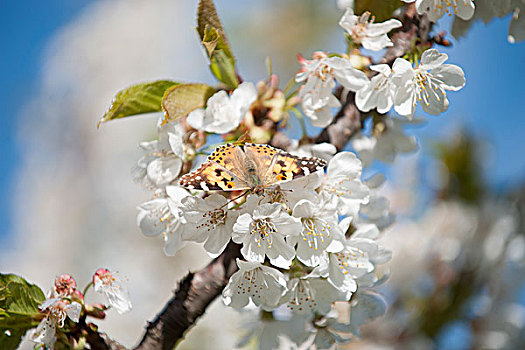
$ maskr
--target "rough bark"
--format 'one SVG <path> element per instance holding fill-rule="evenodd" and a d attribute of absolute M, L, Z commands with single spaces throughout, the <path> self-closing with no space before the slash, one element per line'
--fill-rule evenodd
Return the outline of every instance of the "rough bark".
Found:
<path fill-rule="evenodd" d="M 236 257 L 241 259 L 240 246 L 231 241 L 224 252 L 210 263 L 203 269 L 194 273 L 190 273 L 182 279 L 172 298 L 164 308 L 148 326 L 142 340 L 135 349 L 145 350 L 150 349 L 173 349 L 178 340 L 182 338 L 184 334 L 196 321 L 199 317 L 203 315 L 206 309 L 215 298 L 220 295 L 232 274 L 237 271 Z"/>

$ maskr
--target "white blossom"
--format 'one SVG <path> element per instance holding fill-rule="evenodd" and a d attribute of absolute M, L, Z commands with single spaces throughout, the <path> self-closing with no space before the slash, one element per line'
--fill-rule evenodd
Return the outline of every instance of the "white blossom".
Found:
<path fill-rule="evenodd" d="M 415 1 L 417 12 L 421 14 L 425 13 L 433 23 L 442 17 L 445 13 L 450 16 L 453 14 L 464 20 L 469 20 L 473 16 L 475 8 L 474 1 L 472 0 L 402 0 L 407 3 L 411 3 Z"/>
<path fill-rule="evenodd" d="M 163 120 L 161 117 L 158 122 L 157 128 L 158 134 L 158 140 L 140 143 L 140 147 L 147 153 L 143 157 L 139 159 L 137 165 L 133 170 L 133 175 L 135 180 L 153 188 L 163 188 L 177 178 L 181 169 L 184 156 L 183 147 L 183 130 L 179 124 L 173 123 L 162 124 Z"/>
<path fill-rule="evenodd" d="M 290 310 L 296 314 L 303 315 L 308 315 L 314 313 L 324 315 L 328 314 L 331 310 L 332 304 L 336 301 L 345 301 L 344 295 L 324 278 L 306 276 L 301 278 L 294 278 L 288 281 L 288 291 L 282 298 L 281 303 L 285 303 Z"/>
<path fill-rule="evenodd" d="M 300 236 L 293 236 L 288 238 L 288 243 L 294 246 L 297 244 L 296 252 L 298 260 L 308 266 L 314 267 L 319 264 L 321 257 L 324 252 L 335 252 L 343 249 L 343 245 L 344 237 L 337 224 L 338 218 L 335 208 L 328 208 L 322 203 L 315 203 L 308 200 L 301 200 L 294 206 L 292 215 L 297 218 L 301 219 L 302 228 L 300 232 Z"/>
<path fill-rule="evenodd" d="M 351 212 L 354 206 L 368 201 L 369 191 L 368 187 L 362 183 L 360 179 L 362 169 L 361 162 L 352 152 L 340 152 L 333 157 L 328 164 L 325 179 L 320 189 L 320 193 L 323 199 L 328 202 L 332 201 L 341 215 L 346 215 Z"/>
<path fill-rule="evenodd" d="M 227 207 L 228 201 L 224 196 L 215 193 L 203 199 L 194 196 L 190 196 L 183 199 L 181 208 L 183 217 L 187 223 L 183 235 L 183 239 L 187 241 L 195 241 L 200 243 L 204 242 L 204 248 L 213 257 L 218 256 L 225 248 L 232 236 L 233 226 L 238 216 L 238 210 L 231 210 Z"/>
<path fill-rule="evenodd" d="M 343 10 L 349 8 L 353 8 L 354 6 L 354 0 L 337 0 L 337 6 L 338 8 Z"/>
<path fill-rule="evenodd" d="M 520 42 L 525 40 L 525 1 L 520 1 L 522 2 L 516 1 L 514 5 L 516 6 L 513 11 L 513 15 L 511 21 L 509 29 L 508 39 L 509 43 L 513 43 Z"/>
<path fill-rule="evenodd" d="M 370 18 L 370 12 L 366 12 L 359 16 L 354 15 L 353 9 L 349 6 L 338 24 L 350 35 L 353 42 L 360 44 L 366 49 L 378 51 L 386 47 L 394 46 L 386 34 L 394 29 L 402 26 L 401 22 L 395 19 L 390 19 L 382 23 L 374 23 L 374 17 Z"/>
<path fill-rule="evenodd" d="M 323 159 L 328 161 L 337 153 L 337 149 L 333 144 L 325 142 L 317 144 L 306 143 L 301 145 L 298 140 L 291 140 L 291 144 L 288 149 L 289 153 L 302 157 L 315 157 Z"/>
<path fill-rule="evenodd" d="M 339 322 L 337 316 L 336 312 L 332 311 L 332 312 L 321 319 L 314 321 L 315 325 L 315 335 L 312 344 L 314 348 L 319 350 L 324 349 L 335 349 L 335 346 L 337 343 L 342 344 L 348 342 L 350 338 L 340 333 L 348 333 L 348 326 L 345 324 Z"/>
<path fill-rule="evenodd" d="M 349 330 L 350 331 L 360 337 L 360 326 L 361 326 L 385 314 L 387 305 L 381 295 L 367 290 L 363 291 L 359 290 L 353 297 L 351 302 Z"/>
<path fill-rule="evenodd" d="M 104 268 L 99 268 L 93 276 L 93 280 L 94 290 L 99 293 L 104 294 L 108 300 L 110 306 L 115 308 L 120 315 L 131 310 L 132 306 L 128 291 L 120 279 L 116 277 L 116 274 Z"/>
<path fill-rule="evenodd" d="M 244 324 L 248 331 L 236 345 L 236 349 L 245 347 L 249 344 L 253 344 L 255 339 L 258 350 L 274 350 L 278 349 L 283 350 L 291 350 L 298 349 L 296 344 L 301 344 L 308 338 L 309 334 L 307 331 L 308 326 L 305 318 L 298 315 L 293 315 L 288 318 L 282 319 L 273 316 L 278 312 L 271 313 L 265 312 L 255 321 L 249 321 Z"/>
<path fill-rule="evenodd" d="M 265 266 L 258 262 L 249 262 L 237 259 L 238 271 L 232 275 L 228 283 L 223 292 L 223 298 L 226 305 L 236 308 L 241 308 L 248 305 L 250 299 L 256 306 L 260 306 L 266 310 L 271 310 L 277 306 L 286 290 L 286 281 L 283 274 L 277 270 L 271 267 Z"/>
<path fill-rule="evenodd" d="M 285 268 L 289 267 L 295 255 L 295 250 L 285 242 L 285 237 L 299 235 L 301 228 L 301 224 L 299 220 L 282 211 L 282 205 L 279 203 L 263 204 L 254 210 L 253 214 L 247 213 L 240 215 L 233 227 L 233 234 L 232 238 L 235 243 L 242 244 L 241 253 L 248 261 L 257 262 L 264 262 L 265 256 L 268 256 L 270 263 L 278 267 Z"/>
<path fill-rule="evenodd" d="M 464 74 L 461 68 L 455 65 L 447 64 L 443 64 L 449 57 L 445 54 L 440 54 L 436 49 L 429 49 L 422 54 L 420 65 L 414 69 L 408 61 L 402 58 L 397 58 L 394 63 L 392 68 L 393 72 L 392 80 L 396 86 L 396 93 L 394 99 L 394 104 L 395 110 L 400 114 L 412 120 L 418 100 L 424 111 L 433 115 L 437 115 L 447 109 L 449 103 L 444 90 L 457 91 L 465 85 L 465 79 Z"/>
<path fill-rule="evenodd" d="M 228 132 L 236 128 L 249 110 L 250 106 L 257 98 L 257 92 L 253 83 L 249 82 L 244 82 L 237 87 L 230 96 L 223 90 L 216 93 L 208 99 L 206 109 L 201 108 L 193 111 L 188 115 L 187 120 L 188 124 L 197 129 L 212 133 L 223 134 Z"/>
<path fill-rule="evenodd" d="M 370 166 L 374 159 L 390 163 L 394 161 L 396 157 L 399 153 L 408 153 L 417 150 L 417 142 L 415 136 L 409 136 L 404 133 L 403 126 L 407 124 L 407 121 L 396 118 L 385 118 L 383 125 L 384 127 L 382 131 L 374 136 L 368 137 L 362 134 L 352 138 L 352 146 L 358 153 L 364 167 Z"/>
<path fill-rule="evenodd" d="M 45 314 L 45 316 L 34 331 L 29 335 L 29 339 L 37 343 L 43 344 L 51 349 L 56 341 L 56 326 L 63 327 L 66 317 L 68 317 L 73 321 L 78 323 L 80 315 L 83 307 L 77 302 L 72 302 L 64 301 L 60 298 L 48 298 L 39 307 L 40 311 Z"/>
<path fill-rule="evenodd" d="M 370 82 L 361 89 L 357 91 L 355 99 L 356 105 L 361 111 L 366 112 L 376 108 L 379 113 L 387 113 L 392 108 L 394 95 L 395 91 L 394 86 L 391 80 L 391 68 L 386 64 L 381 64 L 377 65 L 371 65 L 369 69 L 378 72 L 370 81 Z"/>
<path fill-rule="evenodd" d="M 357 91 L 367 83 L 368 79 L 364 73 L 354 68 L 349 60 L 341 57 L 328 57 L 324 52 L 315 52 L 312 60 L 306 60 L 300 56 L 299 61 L 303 66 L 301 72 L 296 75 L 296 82 L 306 82 L 299 92 L 299 96 L 302 100 L 303 113 L 311 119 L 314 126 L 323 127 L 327 126 L 333 119 L 331 108 L 338 107 L 341 105 L 339 101 L 332 93 L 332 90 L 335 86 L 335 80 L 348 90 L 353 91 Z"/>
<path fill-rule="evenodd" d="M 183 221 L 181 217 L 181 200 L 185 197 L 191 195 L 184 189 L 177 186 L 166 186 L 166 197 L 157 198 L 142 204 L 138 207 L 139 212 L 137 216 L 137 225 L 145 236 L 153 236 L 162 235 L 165 243 L 164 250 L 165 254 L 172 257 L 178 250 L 184 246 L 182 234 L 184 230 Z"/>

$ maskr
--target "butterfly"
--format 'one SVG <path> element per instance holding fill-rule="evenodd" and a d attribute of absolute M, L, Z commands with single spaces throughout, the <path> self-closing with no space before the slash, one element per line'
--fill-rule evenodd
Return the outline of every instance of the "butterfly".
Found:
<path fill-rule="evenodd" d="M 277 148 L 264 144 L 245 143 L 244 145 L 233 144 L 229 143 L 218 147 L 197 170 L 182 176 L 179 183 L 182 187 L 207 191 L 215 190 L 232 191 L 249 190 L 255 192 L 260 192 L 269 187 L 299 178 L 321 170 L 327 165 L 325 160 L 313 157 L 298 157 Z"/>

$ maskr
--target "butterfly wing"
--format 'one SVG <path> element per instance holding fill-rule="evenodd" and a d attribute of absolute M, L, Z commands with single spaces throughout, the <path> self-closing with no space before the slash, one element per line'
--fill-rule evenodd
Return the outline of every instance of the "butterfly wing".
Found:
<path fill-rule="evenodd" d="M 327 164 L 325 160 L 313 157 L 300 157 L 284 152 L 282 152 L 275 155 L 271 166 L 266 175 L 266 182 L 269 186 L 280 183 L 289 181 L 306 176 L 316 171 L 322 170 Z"/>
<path fill-rule="evenodd" d="M 233 191 L 251 189 L 243 173 L 243 160 L 244 154 L 241 148 L 231 144 L 227 144 L 217 148 L 197 170 L 185 175 L 180 179 L 179 184 L 185 188 L 209 191 L 214 190 Z"/>
<path fill-rule="evenodd" d="M 285 182 L 308 175 L 316 171 L 321 170 L 326 166 L 326 161 L 313 157 L 298 157 L 273 147 L 263 144 L 245 144 L 244 149 L 247 157 L 255 162 L 258 168 L 258 172 L 260 175 L 261 181 L 266 187 Z"/>

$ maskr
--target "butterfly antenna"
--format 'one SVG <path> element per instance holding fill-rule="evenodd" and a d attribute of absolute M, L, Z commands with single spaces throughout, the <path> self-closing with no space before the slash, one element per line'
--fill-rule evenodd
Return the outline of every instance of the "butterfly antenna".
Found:
<path fill-rule="evenodd" d="M 231 203 L 245 195 L 250 190 L 246 190 L 238 196 L 234 198 L 228 200 L 224 205 L 219 208 L 220 209 L 221 209 Z"/>

